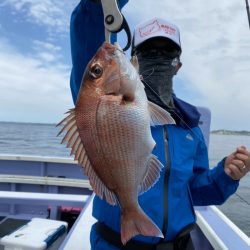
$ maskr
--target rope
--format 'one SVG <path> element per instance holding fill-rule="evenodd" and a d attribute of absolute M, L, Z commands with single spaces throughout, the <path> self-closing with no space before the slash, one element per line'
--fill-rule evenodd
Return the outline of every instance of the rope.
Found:
<path fill-rule="evenodd" d="M 240 195 L 236 192 L 235 191 L 235 195 L 242 201 L 249 206 L 250 206 L 250 202 L 245 199 Z"/>
<path fill-rule="evenodd" d="M 246 8 L 248 19 L 249 25 L 249 29 L 250 27 L 250 14 L 249 7 L 248 0 L 244 0 L 246 1 Z"/>

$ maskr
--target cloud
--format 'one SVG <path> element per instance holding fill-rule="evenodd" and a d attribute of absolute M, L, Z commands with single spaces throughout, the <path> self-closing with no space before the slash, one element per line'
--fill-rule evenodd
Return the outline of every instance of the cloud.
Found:
<path fill-rule="evenodd" d="M 36 40 L 34 40 L 33 43 L 33 49 L 36 54 L 36 57 L 45 63 L 45 64 L 52 63 L 59 61 L 62 59 L 62 53 L 61 55 L 62 48 L 52 43 Z"/>
<path fill-rule="evenodd" d="M 58 63 L 54 63 L 53 66 L 45 64 L 39 57 L 33 56 L 25 56 L 18 52 L 12 47 L 10 46 L 8 41 L 0 40 L 0 91 L 1 120 L 14 121 L 48 122 L 50 123 L 59 121 L 63 116 L 64 112 L 73 106 L 71 99 L 69 85 L 69 76 L 70 68 L 66 65 Z"/>
<path fill-rule="evenodd" d="M 37 50 L 44 49 L 48 50 L 52 52 L 56 52 L 61 51 L 61 47 L 57 46 L 54 44 L 47 42 L 36 40 L 33 41 L 35 47 L 36 47 Z"/>
<path fill-rule="evenodd" d="M 176 78 L 175 90 L 177 94 L 187 101 L 197 105 L 209 107 L 212 112 L 212 129 L 226 128 L 225 129 L 250 130 L 250 104 L 249 99 L 250 87 L 248 73 L 250 69 L 250 38 L 244 1 L 211 0 L 205 4 L 198 0 L 186 1 L 178 0 L 174 1 L 166 0 L 161 1 L 149 0 L 130 0 L 124 9 L 123 13 L 131 28 L 141 21 L 157 16 L 171 20 L 180 27 L 183 53 L 182 58 L 183 66 Z M 40 122 L 55 122 L 61 113 L 68 107 L 72 106 L 69 87 L 69 75 L 70 69 L 66 61 L 61 58 L 65 48 L 60 42 L 55 44 L 53 38 L 62 36 L 68 36 L 69 17 L 79 0 L 69 1 L 47 0 L 42 1 L 24 0 L 4 0 L 0 5 L 10 7 L 13 12 L 21 14 L 26 21 L 37 24 L 37 30 L 42 25 L 48 32 L 48 36 L 42 41 L 37 38 L 31 44 L 32 50 L 25 56 L 11 47 L 11 41 L 0 40 L 0 83 L 1 87 L 0 98 L 0 104 L 5 110 L 4 115 L 5 119 L 28 120 L 33 119 Z"/>
<path fill-rule="evenodd" d="M 70 13 L 79 1 L 73 0 L 75 1 L 69 1 L 47 0 L 40 1 L 28 0 L 4 0 L 1 6 L 10 6 L 15 13 L 22 13 L 25 19 L 30 22 L 38 25 L 45 26 L 48 30 L 51 36 L 62 33 L 63 34 L 67 34 L 69 27 L 69 18 Z"/>
<path fill-rule="evenodd" d="M 236 0 L 228 1 L 225 0 L 219 1 L 212 0 L 204 4 L 197 0 L 189 1 L 160 1 L 148 0 L 146 5 L 144 0 L 138 0 L 128 3 L 123 12 L 131 27 L 144 20 L 157 16 L 170 20 L 178 25 L 181 31 L 182 49 L 183 49 L 182 58 L 183 66 L 179 73 L 178 78 L 182 84 L 175 86 L 178 94 L 188 101 L 196 105 L 205 106 L 210 108 L 212 112 L 212 128 L 223 128 L 239 130 L 243 129 L 250 130 L 250 103 L 249 99 L 250 87 L 248 76 L 250 69 L 250 37 L 244 1 L 240 2 Z M 189 94 L 194 89 L 195 96 Z M 187 88 L 189 89 L 188 93 L 185 98 Z M 185 81 L 189 86 L 184 86 Z"/>

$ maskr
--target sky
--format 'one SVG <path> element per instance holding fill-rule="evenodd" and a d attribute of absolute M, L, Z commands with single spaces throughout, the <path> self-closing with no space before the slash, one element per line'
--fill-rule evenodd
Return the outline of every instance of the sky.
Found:
<path fill-rule="evenodd" d="M 186 1 L 176 0 L 132 0 L 124 7 L 123 13 L 127 20 L 131 29 L 138 23 L 147 19 L 158 16 L 170 20 L 180 28 L 182 48 L 183 53 L 181 58 L 183 66 L 174 80 L 174 89 L 177 96 L 195 105 L 209 108 L 212 114 L 211 129 L 250 130 L 250 81 L 248 75 L 250 71 L 250 33 L 245 5 L 245 0 L 223 0 L 219 1 L 211 0 L 206 2 L 195 0 Z M 69 84 L 71 65 L 69 30 L 69 22 L 71 13 L 79 1 L 55 0 L 0 0 L 0 121 L 51 123 L 56 123 L 62 119 L 66 111 L 73 106 Z M 120 33 L 119 38 L 120 44 L 124 43 L 124 34 Z"/>

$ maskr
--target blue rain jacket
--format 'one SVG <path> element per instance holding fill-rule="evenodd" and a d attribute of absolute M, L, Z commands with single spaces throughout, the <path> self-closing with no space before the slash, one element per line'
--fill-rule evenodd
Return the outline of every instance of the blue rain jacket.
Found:
<path fill-rule="evenodd" d="M 221 204 L 232 194 L 236 191 L 239 182 L 231 179 L 224 171 L 224 160 L 211 170 L 209 169 L 208 152 L 202 133 L 198 125 L 199 115 L 195 107 L 173 96 L 177 113 L 183 118 L 175 125 L 171 125 L 152 127 L 152 134 L 157 145 L 153 152 L 163 164 L 165 167 L 161 173 L 159 181 L 147 192 L 139 196 L 139 201 L 140 205 L 147 215 L 163 230 L 163 226 L 164 220 L 167 226 L 165 236 L 166 241 L 174 240 L 180 231 L 187 226 L 195 222 L 194 206 L 214 205 Z M 77 97 L 85 67 L 94 54 L 104 41 L 104 34 L 103 15 L 101 5 L 86 0 L 82 0 L 72 13 L 70 29 L 71 33 L 71 39 L 72 61 L 73 66 L 70 81 L 72 94 L 74 102 L 76 102 Z M 118 232 L 120 231 L 120 210 L 119 206 L 112 206 L 95 196 L 93 210 L 93 216 L 98 220 L 105 223 L 109 227 Z M 116 248 L 100 238 L 93 227 L 91 234 L 91 242 L 93 250 L 103 249 L 108 250 L 115 250 Z M 146 242 L 153 243 L 159 242 L 159 238 L 153 237 L 136 236 L 135 239 Z M 129 1 L 125 0 L 120 0 L 120 8 Z M 164 203 L 167 203 L 166 218 L 164 219 Z M 164 129 L 168 134 L 168 138 L 167 143 L 164 139 Z M 166 160 L 166 142 L 169 156 Z"/>

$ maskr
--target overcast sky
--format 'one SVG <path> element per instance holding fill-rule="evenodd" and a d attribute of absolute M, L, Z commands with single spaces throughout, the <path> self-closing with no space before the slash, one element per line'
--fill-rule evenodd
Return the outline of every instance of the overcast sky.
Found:
<path fill-rule="evenodd" d="M 177 95 L 187 101 L 196 105 L 209 107 L 212 113 L 211 129 L 250 130 L 250 81 L 248 75 L 250 71 L 250 34 L 244 0 L 199 1 L 195 0 L 188 1 L 174 0 L 130 0 L 123 12 L 131 28 L 137 23 L 149 18 L 157 16 L 168 19 L 177 24 L 181 31 L 183 67 L 175 78 L 174 88 Z M 69 35 L 69 21 L 71 12 L 79 1 L 73 0 L 0 0 L 0 121 L 40 122 L 45 123 L 56 123 L 63 117 L 63 113 L 73 106 L 69 85 L 69 78 L 71 65 Z"/>

